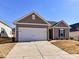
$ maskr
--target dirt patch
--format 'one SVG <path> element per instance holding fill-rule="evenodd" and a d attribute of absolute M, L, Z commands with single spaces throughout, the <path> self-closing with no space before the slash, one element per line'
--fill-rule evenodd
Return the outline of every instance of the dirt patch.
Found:
<path fill-rule="evenodd" d="M 53 42 L 51 40 L 51 43 L 62 49 L 67 52 L 71 54 L 79 54 L 79 42 L 78 41 L 70 40 L 60 40 Z"/>
<path fill-rule="evenodd" d="M 6 57 L 7 55 L 15 45 L 17 43 L 11 42 L 13 41 L 9 38 L 0 38 L 0 57 Z"/>
<path fill-rule="evenodd" d="M 0 44 L 10 43 L 14 43 L 13 42 L 11 38 L 0 38 Z"/>

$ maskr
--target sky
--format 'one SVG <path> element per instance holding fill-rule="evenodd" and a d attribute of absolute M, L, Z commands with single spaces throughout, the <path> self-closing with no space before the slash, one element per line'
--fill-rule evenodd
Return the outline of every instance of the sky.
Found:
<path fill-rule="evenodd" d="M 14 26 L 13 22 L 19 18 L 25 15 L 26 14 L 27 14 L 33 10 L 34 10 L 40 15 L 44 18 L 49 21 L 58 21 L 63 20 L 70 25 L 71 24 L 78 23 L 79 21 L 79 0 L 0 0 L 0 19 L 1 19 L 7 23 L 11 26 L 13 27 Z"/>

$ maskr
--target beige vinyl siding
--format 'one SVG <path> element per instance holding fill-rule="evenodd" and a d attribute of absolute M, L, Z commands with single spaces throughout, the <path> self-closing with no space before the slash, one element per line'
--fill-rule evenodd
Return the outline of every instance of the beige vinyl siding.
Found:
<path fill-rule="evenodd" d="M 69 35 L 71 37 L 75 39 L 75 40 L 79 40 L 79 31 L 73 31 L 75 32 L 70 32 Z"/>

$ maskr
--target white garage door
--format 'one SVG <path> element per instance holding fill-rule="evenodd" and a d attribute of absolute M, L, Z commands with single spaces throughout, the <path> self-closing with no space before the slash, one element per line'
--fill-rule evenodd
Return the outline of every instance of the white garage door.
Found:
<path fill-rule="evenodd" d="M 18 33 L 19 37 L 18 39 L 20 40 L 18 41 L 25 41 L 38 40 L 47 40 L 47 28 L 19 28 L 19 35 Z"/>

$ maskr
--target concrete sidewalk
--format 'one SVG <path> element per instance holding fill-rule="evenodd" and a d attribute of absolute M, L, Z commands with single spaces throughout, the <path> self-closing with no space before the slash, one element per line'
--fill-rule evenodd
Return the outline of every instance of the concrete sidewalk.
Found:
<path fill-rule="evenodd" d="M 37 41 L 35 42 L 29 42 L 17 43 L 16 45 L 10 52 L 6 57 L 7 58 L 0 58 L 1 59 L 77 59 L 77 58 L 69 54 L 55 46 L 49 42 L 47 41 Z"/>

